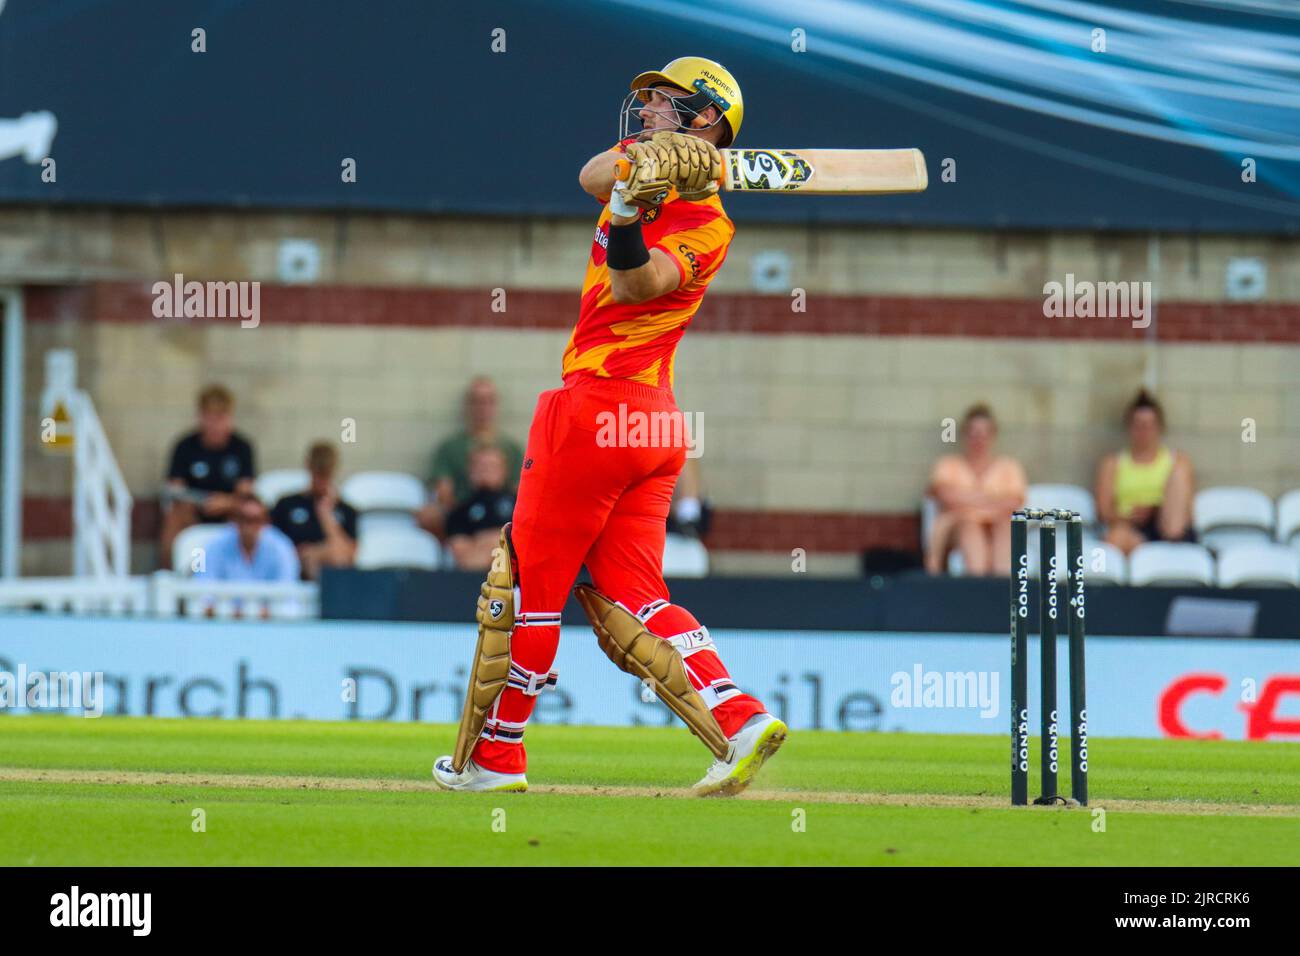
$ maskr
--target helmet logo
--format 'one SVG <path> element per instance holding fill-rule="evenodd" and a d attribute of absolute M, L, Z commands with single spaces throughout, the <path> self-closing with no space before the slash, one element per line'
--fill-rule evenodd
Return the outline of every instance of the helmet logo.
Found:
<path fill-rule="evenodd" d="M 696 90 L 704 92 L 724 113 L 730 109 L 730 103 L 720 94 L 716 88 L 708 86 L 703 78 L 699 78 L 694 81 L 693 85 Z"/>

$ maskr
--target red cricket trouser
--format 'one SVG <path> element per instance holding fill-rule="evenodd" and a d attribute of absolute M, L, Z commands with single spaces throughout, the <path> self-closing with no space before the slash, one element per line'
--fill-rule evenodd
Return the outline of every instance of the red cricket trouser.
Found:
<path fill-rule="evenodd" d="M 640 617 L 649 631 L 665 638 L 693 635 L 680 645 L 690 679 L 728 737 L 752 716 L 765 710 L 762 703 L 736 688 L 710 642 L 699 640 L 702 625 L 685 609 L 672 604 L 661 572 L 667 521 L 675 484 L 685 461 L 686 447 L 682 442 L 648 444 L 649 430 L 619 435 L 610 422 L 629 421 L 664 422 L 668 414 L 680 415 L 670 389 L 579 373 L 566 378 L 564 387 L 542 393 L 531 425 L 512 526 L 512 542 L 517 555 L 520 598 L 511 647 L 511 681 L 490 712 L 472 759 L 482 767 L 500 772 L 521 773 L 527 765 L 522 735 L 539 693 L 547 685 L 560 638 L 559 616 L 582 565 L 586 565 L 596 589 Z"/>

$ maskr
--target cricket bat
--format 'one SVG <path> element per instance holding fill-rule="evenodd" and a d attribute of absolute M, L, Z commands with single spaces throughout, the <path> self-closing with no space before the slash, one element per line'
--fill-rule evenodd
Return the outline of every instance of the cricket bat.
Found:
<path fill-rule="evenodd" d="M 872 195 L 922 192 L 928 187 L 928 176 L 924 157 L 920 149 L 829 149 L 805 148 L 801 149 L 722 149 L 724 172 L 718 183 L 726 191 L 850 195 Z M 623 183 L 631 172 L 631 162 L 619 158 L 615 165 L 616 179 Z"/>

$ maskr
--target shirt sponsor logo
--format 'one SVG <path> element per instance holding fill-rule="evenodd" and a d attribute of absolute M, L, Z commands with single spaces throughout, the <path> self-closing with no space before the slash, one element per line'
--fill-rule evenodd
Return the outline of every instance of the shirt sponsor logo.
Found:
<path fill-rule="evenodd" d="M 694 279 L 698 277 L 700 269 L 700 265 L 696 253 L 688 246 L 684 243 L 679 243 L 678 250 L 688 260 L 691 272 L 691 278 Z"/>

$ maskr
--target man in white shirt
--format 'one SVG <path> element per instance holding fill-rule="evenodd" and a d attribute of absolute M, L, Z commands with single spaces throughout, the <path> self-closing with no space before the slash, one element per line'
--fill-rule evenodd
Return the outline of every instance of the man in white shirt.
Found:
<path fill-rule="evenodd" d="M 257 497 L 251 494 L 241 494 L 232 520 L 206 547 L 206 569 L 194 576 L 222 581 L 274 581 L 295 582 L 300 579 L 300 565 L 296 550 L 288 537 L 282 532 L 270 525 L 267 509 Z"/>
<path fill-rule="evenodd" d="M 232 521 L 213 537 L 206 547 L 203 561 L 194 576 L 200 580 L 293 583 L 300 581 L 300 562 L 295 548 L 288 536 L 270 524 L 266 507 L 254 494 L 239 494 Z M 208 612 L 213 613 L 210 602 Z"/>

